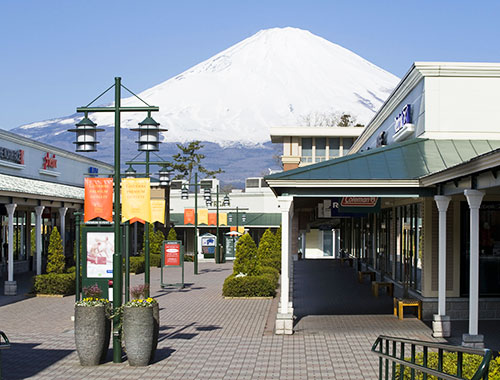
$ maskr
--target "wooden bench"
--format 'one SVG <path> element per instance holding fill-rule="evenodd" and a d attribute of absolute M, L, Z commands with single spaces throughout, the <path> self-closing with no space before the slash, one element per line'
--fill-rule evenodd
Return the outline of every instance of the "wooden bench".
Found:
<path fill-rule="evenodd" d="M 368 276 L 370 277 L 370 281 L 375 281 L 375 272 L 371 271 L 358 271 L 358 279 L 359 283 L 363 283 L 364 277 L 364 276 Z"/>
<path fill-rule="evenodd" d="M 378 297 L 380 288 L 386 288 L 386 290 L 387 294 L 391 297 L 393 297 L 394 285 L 392 282 L 381 282 L 373 281 L 372 284 L 372 292 L 375 297 Z"/>
<path fill-rule="evenodd" d="M 394 314 L 396 317 L 397 315 L 400 320 L 403 320 L 404 314 L 404 307 L 417 307 L 418 319 L 422 320 L 422 303 L 420 300 L 414 299 L 401 299 L 394 297 Z"/>
<path fill-rule="evenodd" d="M 347 257 L 342 257 L 344 258 L 340 258 L 340 261 L 342 265 L 343 265 L 346 260 L 348 262 L 350 267 L 353 267 L 353 258 Z"/>

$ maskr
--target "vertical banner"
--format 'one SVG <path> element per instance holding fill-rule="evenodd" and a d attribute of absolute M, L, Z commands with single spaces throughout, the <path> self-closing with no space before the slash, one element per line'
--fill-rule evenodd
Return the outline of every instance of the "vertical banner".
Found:
<path fill-rule="evenodd" d="M 208 225 L 208 209 L 199 209 L 198 212 L 198 224 L 204 224 Z"/>
<path fill-rule="evenodd" d="M 184 212 L 184 225 L 192 224 L 193 226 L 195 223 L 195 214 L 194 209 L 185 209 Z"/>
<path fill-rule="evenodd" d="M 151 223 L 158 222 L 162 223 L 160 224 L 165 224 L 165 200 L 163 199 L 152 199 L 151 202 Z"/>
<path fill-rule="evenodd" d="M 211 225 L 216 226 L 217 224 L 217 213 L 208 213 L 208 225 Z"/>
<path fill-rule="evenodd" d="M 222 225 L 227 226 L 227 213 L 219 213 L 219 225 Z"/>
<path fill-rule="evenodd" d="M 112 213 L 113 207 L 113 178 L 85 178 L 84 183 L 85 190 L 84 201 L 84 221 L 85 223 L 95 218 L 99 217 L 110 222 L 113 221 Z"/>
<path fill-rule="evenodd" d="M 148 222 L 152 221 L 151 220 L 150 187 L 150 178 L 126 178 L 122 180 L 122 223 L 133 218 L 139 218 Z"/>

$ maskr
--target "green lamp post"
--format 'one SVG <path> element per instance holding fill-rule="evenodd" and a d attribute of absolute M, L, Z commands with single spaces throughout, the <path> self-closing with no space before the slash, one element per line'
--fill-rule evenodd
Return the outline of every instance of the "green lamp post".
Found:
<path fill-rule="evenodd" d="M 113 280 L 113 306 L 115 310 L 121 306 L 123 289 L 122 282 L 122 260 L 120 226 L 121 220 L 120 187 L 120 152 L 121 112 L 148 112 L 148 117 L 140 124 L 139 133 L 139 150 L 158 150 L 159 140 L 158 135 L 161 130 L 156 122 L 150 122 L 150 113 L 159 111 L 158 107 L 149 105 L 121 84 L 121 77 L 115 77 L 115 83 L 85 107 L 78 107 L 76 112 L 83 112 L 85 116 L 80 122 L 76 124 L 76 128 L 68 131 L 76 133 L 76 152 L 95 152 L 97 143 L 96 132 L 104 130 L 96 128 L 97 125 L 88 118 L 88 113 L 95 112 L 114 112 L 114 214 L 113 218 L 114 228 Z M 118 315 L 113 320 L 113 362 L 120 363 L 122 353 L 120 336 L 118 328 L 120 322 Z M 122 87 L 128 91 L 146 105 L 144 106 L 121 106 L 121 91 Z M 90 106 L 114 87 L 115 91 L 115 100 L 114 105 L 107 107 Z"/>

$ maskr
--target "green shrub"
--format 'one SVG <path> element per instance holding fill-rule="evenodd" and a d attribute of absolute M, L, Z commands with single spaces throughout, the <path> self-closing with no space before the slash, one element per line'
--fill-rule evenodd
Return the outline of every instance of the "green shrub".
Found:
<path fill-rule="evenodd" d="M 177 238 L 177 234 L 174 228 L 172 227 L 169 231 L 167 238 L 167 240 L 178 240 Z"/>
<path fill-rule="evenodd" d="M 161 254 L 150 254 L 150 267 L 161 267 Z"/>
<path fill-rule="evenodd" d="M 471 378 L 477 370 L 483 358 L 479 355 L 463 354 L 463 377 L 469 379 Z M 457 365 L 457 354 L 445 352 L 443 355 L 443 369 L 445 373 L 456 375 Z M 490 369 L 488 379 L 491 380 L 500 380 L 500 356 L 495 359 L 490 361 Z M 428 352 L 428 360 L 427 364 L 429 368 L 437 369 L 438 361 L 438 354 L 435 352 Z M 416 363 L 422 365 L 423 363 L 423 353 L 418 353 L 416 356 Z M 411 379 L 411 371 L 409 368 L 405 368 L 404 375 L 404 379 Z M 415 376 L 415 380 L 421 380 L 423 377 L 422 373 L 417 372 Z M 428 375 L 427 380 L 436 380 L 436 377 Z M 397 370 L 399 379 L 399 365 Z M 410 358 L 405 358 L 405 360 L 410 361 Z"/>
<path fill-rule="evenodd" d="M 194 262 L 194 255 L 192 254 L 184 254 L 184 262 Z"/>
<path fill-rule="evenodd" d="M 279 271 L 281 268 L 281 250 L 277 250 L 276 235 L 272 233 L 271 229 L 267 229 L 263 235 L 259 243 L 257 254 L 259 265 L 269 267 L 273 267 Z"/>
<path fill-rule="evenodd" d="M 274 281 L 271 275 L 267 274 L 255 276 L 247 276 L 237 277 L 233 274 L 225 279 L 223 287 L 223 295 L 227 297 L 264 297 L 273 296 L 276 294 Z"/>
<path fill-rule="evenodd" d="M 241 273 L 246 274 L 250 276 L 256 274 L 257 266 L 257 248 L 255 243 L 249 234 L 245 234 L 239 238 L 236 247 L 235 259 L 233 267 L 233 273 L 236 274 Z"/>
<path fill-rule="evenodd" d="M 145 269 L 145 261 L 143 256 L 132 256 L 134 257 L 130 257 L 130 272 L 133 273 L 137 274 L 144 273 Z"/>
<path fill-rule="evenodd" d="M 257 271 L 259 274 L 260 275 L 267 275 L 271 276 L 276 285 L 275 288 L 277 287 L 279 281 L 280 273 L 278 270 L 273 267 L 261 266 L 260 265 L 257 269 Z"/>
<path fill-rule="evenodd" d="M 150 254 L 161 254 L 163 245 L 163 242 L 165 239 L 163 232 L 159 230 L 155 232 L 153 227 L 154 226 L 150 225 L 149 230 L 149 250 Z M 145 235 L 144 233 L 143 246 L 143 252 L 145 252 Z"/>
<path fill-rule="evenodd" d="M 50 240 L 48 250 L 48 260 L 46 269 L 47 273 L 54 273 L 59 274 L 64 273 L 65 263 L 65 257 L 63 253 L 63 249 L 62 240 L 58 231 L 57 227 L 54 227 L 50 235 Z"/>
<path fill-rule="evenodd" d="M 71 267 L 70 267 L 66 269 L 66 273 L 76 273 L 76 268 L 77 267 L 73 266 Z"/>
<path fill-rule="evenodd" d="M 75 294 L 75 273 L 64 273 L 60 274 L 52 273 L 35 276 L 34 281 L 34 292 L 37 294 L 59 294 L 68 295 Z"/>

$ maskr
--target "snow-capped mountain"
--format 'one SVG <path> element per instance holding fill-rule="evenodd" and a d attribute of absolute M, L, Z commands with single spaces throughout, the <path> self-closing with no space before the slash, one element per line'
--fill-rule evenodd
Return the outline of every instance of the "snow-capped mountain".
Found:
<path fill-rule="evenodd" d="M 359 122 L 366 124 L 378 109 L 398 82 L 398 78 L 346 49 L 304 30 L 289 27 L 263 30 L 201 63 L 170 79 L 138 94 L 146 102 L 160 107 L 160 111 L 152 116 L 169 131 L 163 134 L 166 142 L 185 142 L 195 140 L 218 144 L 222 148 L 239 146 L 251 149 L 269 148 L 269 131 L 271 126 L 296 125 L 303 116 L 311 113 L 332 112 L 346 112 L 356 116 Z M 69 143 L 74 137 L 65 131 L 74 125 L 82 116 L 75 115 L 24 125 L 12 131 L 53 144 L 61 139 Z M 126 114 L 122 116 L 122 128 L 135 128 L 145 114 Z M 109 113 L 97 113 L 90 116 L 99 126 L 113 126 L 113 115 Z M 269 166 L 272 154 L 267 153 L 270 159 L 259 166 L 259 173 L 239 173 L 238 177 L 258 175 Z M 138 105 L 138 99 L 131 97 L 122 100 L 122 105 Z"/>

